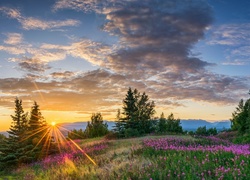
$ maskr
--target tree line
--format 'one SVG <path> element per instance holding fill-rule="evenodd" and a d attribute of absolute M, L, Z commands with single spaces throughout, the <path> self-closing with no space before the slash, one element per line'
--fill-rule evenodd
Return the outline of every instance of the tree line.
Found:
<path fill-rule="evenodd" d="M 153 118 L 155 111 L 155 105 L 154 101 L 150 101 L 148 96 L 145 92 L 141 93 L 136 89 L 133 90 L 129 88 L 122 102 L 123 102 L 122 110 L 118 109 L 115 124 L 111 132 L 109 133 L 107 124 L 103 124 L 103 119 L 101 113 L 93 114 L 91 118 L 91 122 L 88 122 L 87 128 L 83 131 L 82 129 L 78 130 L 74 129 L 68 133 L 68 137 L 73 138 L 71 139 L 96 137 L 106 135 L 112 138 L 120 138 L 135 137 L 140 136 L 151 133 L 184 133 L 180 124 L 180 119 L 175 119 L 172 113 L 165 119 L 163 112 L 159 121 Z"/>

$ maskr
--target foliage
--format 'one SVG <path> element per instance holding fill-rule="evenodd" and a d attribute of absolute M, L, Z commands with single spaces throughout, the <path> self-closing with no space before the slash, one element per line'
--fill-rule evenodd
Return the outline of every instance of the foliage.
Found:
<path fill-rule="evenodd" d="M 123 117 L 120 117 L 120 112 L 118 112 L 119 117 L 118 118 L 116 122 L 115 130 L 119 135 L 120 136 L 127 136 L 131 135 L 133 136 L 137 134 L 139 135 L 141 134 L 150 133 L 152 129 L 151 128 L 152 123 L 151 122 L 152 116 L 154 115 L 155 111 L 154 109 L 155 105 L 153 101 L 149 103 L 149 98 L 146 94 L 145 92 L 141 94 L 137 89 L 131 90 L 133 89 L 129 88 L 126 95 L 125 99 L 123 101 L 123 106 L 122 113 Z M 134 131 L 136 132 L 131 132 Z"/>
<path fill-rule="evenodd" d="M 121 117 L 121 113 L 119 108 L 117 112 L 115 124 L 113 128 L 114 133 L 116 133 L 116 135 L 118 138 L 126 136 L 125 135 L 125 123 Z"/>
<path fill-rule="evenodd" d="M 68 138 L 73 139 L 82 139 L 86 138 L 84 131 L 82 129 L 76 130 L 78 129 L 74 129 L 68 132 Z"/>
<path fill-rule="evenodd" d="M 30 152 L 31 148 L 24 139 L 27 131 L 28 127 L 27 113 L 24 112 L 22 105 L 22 101 L 17 98 L 15 100 L 15 115 L 11 115 L 12 120 L 12 124 L 9 131 L 8 130 L 9 136 L 9 137 L 5 139 L 1 147 L 0 146 L 0 151 L 2 155 L 2 157 L 0 160 L 0 169 L 4 169 L 18 166 L 19 165 L 30 161 Z"/>
<path fill-rule="evenodd" d="M 161 116 L 158 123 L 157 130 L 158 133 L 165 133 L 167 129 L 166 130 L 167 125 L 167 121 L 165 117 L 164 118 L 164 113 L 162 112 Z"/>
<path fill-rule="evenodd" d="M 87 126 L 84 132 L 86 137 L 89 138 L 98 137 L 106 135 L 108 132 L 108 127 L 107 123 L 104 124 L 102 115 L 100 114 L 102 113 L 93 113 L 91 118 L 91 122 L 88 122 Z"/>
<path fill-rule="evenodd" d="M 244 101 L 245 100 L 241 99 L 238 105 L 239 106 L 235 108 L 237 109 L 232 113 L 232 119 L 230 119 L 231 123 L 231 127 L 233 131 L 234 130 L 238 131 L 239 136 L 236 141 L 239 143 L 242 142 L 250 142 L 250 105 L 250 99 L 249 99 L 244 102 Z M 249 93 L 250 95 L 250 92 Z"/>
<path fill-rule="evenodd" d="M 206 126 L 202 126 L 204 127 L 198 127 L 195 133 L 196 135 L 205 136 L 217 135 L 218 133 L 216 128 L 215 127 L 213 128 L 206 129 Z"/>
<path fill-rule="evenodd" d="M 36 101 L 34 101 L 34 103 L 32 107 L 31 106 L 30 118 L 28 124 L 28 131 L 27 136 L 28 134 L 28 142 L 34 146 L 32 153 L 33 160 L 36 160 L 40 158 L 44 158 L 49 153 L 51 147 L 53 146 L 50 146 L 52 142 L 52 138 L 49 132 L 49 130 L 48 126 L 46 122 Z"/>
<path fill-rule="evenodd" d="M 221 139 L 227 140 L 231 142 L 234 140 L 232 139 L 235 139 L 237 135 L 237 131 L 232 131 L 226 130 L 228 131 L 223 131 L 216 135 L 216 137 L 217 137 Z"/>
<path fill-rule="evenodd" d="M 4 141 L 7 137 L 3 134 L 0 134 L 0 142 Z"/>
<path fill-rule="evenodd" d="M 166 132 L 175 133 L 182 133 L 183 131 L 182 126 L 180 124 L 180 119 L 175 119 L 173 113 L 171 113 L 168 117 L 166 121 Z"/>
<path fill-rule="evenodd" d="M 1 157 L 0 158 L 0 169 L 7 170 L 20 166 L 20 165 L 30 163 L 36 161 L 40 158 L 44 158 L 48 154 L 50 154 L 50 149 L 55 150 L 54 146 L 51 142 L 51 137 L 49 133 L 49 128 L 46 124 L 45 120 L 42 117 L 38 104 L 35 102 L 31 109 L 30 119 L 28 121 L 28 113 L 25 113 L 22 106 L 22 101 L 17 98 L 15 100 L 15 114 L 11 116 L 12 120 L 12 124 L 9 131 L 9 137 L 4 139 L 1 143 L 0 150 Z"/>

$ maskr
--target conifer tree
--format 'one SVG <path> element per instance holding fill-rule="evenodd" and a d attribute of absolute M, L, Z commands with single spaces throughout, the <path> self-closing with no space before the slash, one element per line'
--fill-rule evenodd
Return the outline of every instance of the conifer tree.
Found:
<path fill-rule="evenodd" d="M 231 127 L 233 130 L 237 130 L 241 135 L 246 134 L 244 133 L 250 134 L 250 99 L 246 100 L 246 102 L 245 103 L 243 99 L 241 99 L 238 106 L 234 112 L 233 111 L 231 122 Z"/>
<path fill-rule="evenodd" d="M 119 119 L 121 120 L 115 124 L 122 127 L 123 131 L 125 131 L 126 136 L 135 136 L 140 135 L 146 133 L 150 133 L 152 124 L 151 121 L 152 117 L 155 112 L 154 108 L 155 106 L 153 101 L 149 103 L 149 99 L 145 92 L 142 95 L 137 89 L 131 90 L 133 89 L 129 88 L 126 95 L 125 99 L 123 100 L 123 104 L 122 113 L 123 117 Z"/>
<path fill-rule="evenodd" d="M 0 160 L 0 168 L 8 168 L 15 167 L 23 163 L 26 163 L 30 161 L 30 150 L 31 148 L 25 139 L 27 130 L 28 128 L 27 113 L 24 112 L 22 105 L 22 101 L 17 98 L 15 100 L 15 114 L 11 116 L 12 120 L 12 124 L 9 131 L 8 130 L 9 136 L 0 148 L 0 152 L 2 153 L 2 157 Z"/>
<path fill-rule="evenodd" d="M 157 131 L 160 133 L 162 133 L 166 132 L 166 127 L 167 123 L 166 125 L 166 119 L 163 112 L 162 112 L 161 116 L 159 120 Z"/>
<path fill-rule="evenodd" d="M 51 135 L 49 130 L 50 130 L 46 122 L 36 101 L 34 101 L 34 103 L 32 107 L 31 108 L 30 117 L 28 125 L 28 137 L 29 143 L 33 145 L 34 146 L 33 151 L 33 158 L 35 159 L 42 158 L 48 154 L 46 153 L 48 153 L 51 141 Z"/>
<path fill-rule="evenodd" d="M 116 134 L 117 132 L 118 137 L 123 137 L 124 135 L 124 122 L 122 116 L 121 118 L 121 114 L 120 109 L 118 109 L 115 123 L 113 130 Z"/>
<path fill-rule="evenodd" d="M 136 123 L 135 121 L 137 121 L 136 116 L 137 110 L 136 103 L 137 99 L 136 99 L 139 95 L 138 96 L 138 92 L 135 88 L 134 93 L 130 87 L 129 88 L 129 89 L 124 100 L 123 101 L 123 113 L 124 117 L 123 119 L 125 127 L 125 129 L 130 129 L 128 128 L 135 129 Z"/>
<path fill-rule="evenodd" d="M 180 119 L 175 119 L 173 113 L 172 113 L 168 116 L 166 124 L 166 131 L 169 132 L 178 133 L 182 133 L 183 131 L 182 126 L 180 124 Z"/>

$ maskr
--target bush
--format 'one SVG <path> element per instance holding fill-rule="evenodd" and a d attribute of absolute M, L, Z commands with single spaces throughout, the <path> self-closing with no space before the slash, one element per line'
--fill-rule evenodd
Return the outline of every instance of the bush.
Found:
<path fill-rule="evenodd" d="M 111 131 L 109 131 L 108 134 L 105 135 L 105 139 L 110 140 L 119 138 L 118 137 L 118 133 Z"/>
<path fill-rule="evenodd" d="M 125 130 L 125 138 L 134 137 L 138 137 L 140 134 L 138 130 L 136 129 L 129 128 Z"/>
<path fill-rule="evenodd" d="M 69 132 L 68 133 L 68 138 L 73 139 L 84 139 L 85 137 L 84 131 L 81 129 L 78 130 L 74 129 Z"/>

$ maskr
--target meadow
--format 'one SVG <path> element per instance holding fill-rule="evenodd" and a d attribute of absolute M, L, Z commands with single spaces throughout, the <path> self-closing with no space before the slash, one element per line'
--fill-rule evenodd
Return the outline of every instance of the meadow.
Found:
<path fill-rule="evenodd" d="M 82 179 L 94 180 L 98 179 L 103 180 L 113 179 L 132 180 L 136 179 L 157 180 L 171 180 L 175 179 L 188 180 L 207 180 L 211 179 L 226 180 L 246 180 L 250 179 L 250 148 L 249 144 L 240 145 L 236 145 L 230 142 L 226 139 L 222 139 L 213 136 L 207 137 L 176 136 L 166 135 L 164 136 L 150 136 L 135 138 L 114 140 L 110 140 L 103 138 L 98 138 L 83 140 L 76 140 L 72 142 L 65 142 L 60 149 L 61 153 L 53 156 L 50 156 L 43 160 L 29 165 L 24 165 L 10 174 L 0 177 L 4 179 L 45 180 L 84 180 Z"/>

